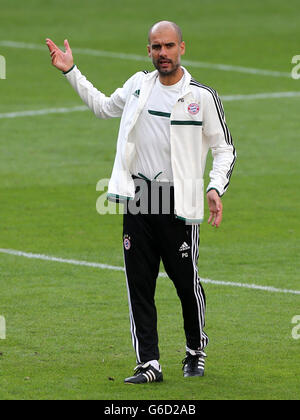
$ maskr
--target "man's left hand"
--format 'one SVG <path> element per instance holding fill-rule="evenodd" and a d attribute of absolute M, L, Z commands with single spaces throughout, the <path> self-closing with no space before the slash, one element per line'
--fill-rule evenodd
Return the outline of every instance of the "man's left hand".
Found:
<path fill-rule="evenodd" d="M 213 226 L 219 227 L 221 223 L 223 214 L 223 207 L 221 199 L 218 194 L 216 190 L 211 190 L 207 193 L 208 207 L 209 205 L 210 215 L 208 221 L 208 223 L 212 225 Z"/>

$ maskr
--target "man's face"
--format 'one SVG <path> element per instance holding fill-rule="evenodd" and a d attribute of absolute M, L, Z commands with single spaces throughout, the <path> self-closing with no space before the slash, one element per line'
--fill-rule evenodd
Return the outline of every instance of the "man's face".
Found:
<path fill-rule="evenodd" d="M 174 28 L 170 27 L 166 27 L 162 29 L 157 29 L 153 31 L 150 37 L 150 43 L 147 48 L 148 48 L 148 54 L 152 61 L 155 67 L 163 77 L 175 73 L 180 66 L 181 58 L 185 51 L 185 43 L 179 41 L 178 36 Z"/>

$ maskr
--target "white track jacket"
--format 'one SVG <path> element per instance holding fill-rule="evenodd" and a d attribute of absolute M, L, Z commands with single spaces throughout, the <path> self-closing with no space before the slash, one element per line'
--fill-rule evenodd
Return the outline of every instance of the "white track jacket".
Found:
<path fill-rule="evenodd" d="M 170 129 L 171 161 L 174 180 L 175 208 L 175 215 L 189 223 L 202 223 L 204 216 L 204 184 L 203 180 L 207 155 L 210 148 L 213 156 L 213 167 L 210 173 L 210 182 L 206 190 L 215 189 L 221 197 L 227 190 L 236 159 L 236 152 L 225 119 L 223 107 L 216 91 L 194 80 L 184 67 L 185 77 L 185 84 L 183 90 L 183 94 L 173 108 L 170 117 Z M 116 201 L 133 199 L 135 195 L 135 188 L 130 169 L 135 156 L 135 145 L 138 140 L 133 134 L 133 128 L 145 105 L 158 74 L 157 71 L 136 73 L 125 83 L 123 87 L 118 89 L 109 97 L 105 96 L 88 81 L 75 65 L 65 76 L 81 98 L 97 117 L 103 119 L 117 117 L 121 117 L 115 161 L 108 189 L 108 199 Z"/>

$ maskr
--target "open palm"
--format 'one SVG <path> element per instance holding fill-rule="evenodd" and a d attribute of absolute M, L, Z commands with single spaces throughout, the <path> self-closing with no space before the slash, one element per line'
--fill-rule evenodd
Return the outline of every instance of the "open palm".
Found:
<path fill-rule="evenodd" d="M 74 64 L 73 56 L 72 53 L 71 49 L 67 40 L 64 41 L 65 51 L 64 53 L 51 39 L 47 38 L 46 43 L 49 49 L 52 61 L 52 65 L 56 67 L 58 69 L 64 72 L 67 72 Z"/>

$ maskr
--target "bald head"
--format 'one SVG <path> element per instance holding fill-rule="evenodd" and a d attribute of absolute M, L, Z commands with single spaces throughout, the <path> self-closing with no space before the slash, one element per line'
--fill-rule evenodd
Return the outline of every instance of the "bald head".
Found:
<path fill-rule="evenodd" d="M 170 85 L 177 83 L 183 77 L 183 70 L 181 67 L 181 57 L 185 52 L 185 44 L 182 40 L 182 32 L 178 25 L 173 22 L 165 21 L 160 21 L 152 26 L 149 31 L 149 42 L 147 47 L 148 55 L 152 60 L 154 66 L 158 71 L 160 80 L 163 84 Z"/>
<path fill-rule="evenodd" d="M 180 44 L 183 40 L 181 28 L 175 23 L 170 21 L 162 21 L 155 23 L 150 29 L 148 35 L 148 40 L 149 44 L 151 43 L 151 39 L 153 34 L 162 32 L 166 30 L 173 30 L 176 34 L 178 41 Z"/>

